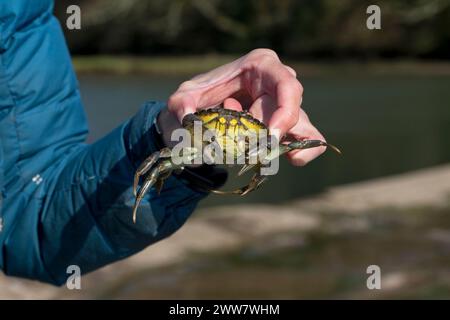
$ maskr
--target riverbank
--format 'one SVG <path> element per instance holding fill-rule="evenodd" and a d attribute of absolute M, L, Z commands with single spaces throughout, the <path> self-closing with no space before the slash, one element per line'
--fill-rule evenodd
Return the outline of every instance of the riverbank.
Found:
<path fill-rule="evenodd" d="M 217 55 L 168 57 L 157 56 L 151 57 L 115 56 L 100 55 L 96 56 L 77 56 L 73 57 L 73 63 L 77 73 L 82 74 L 96 73 L 101 74 L 116 74 L 120 75 L 131 74 L 164 75 L 169 76 L 189 76 L 207 71 L 236 59 L 239 56 Z M 345 61 L 317 62 L 307 62 L 297 61 L 290 59 L 283 59 L 283 62 L 293 67 L 301 76 L 342 74 L 351 73 L 356 74 L 360 73 L 372 75 L 384 75 L 388 74 L 403 75 L 450 75 L 450 62 L 446 61 L 397 60 L 389 61 L 381 60 L 377 60 L 365 62 Z"/>
<path fill-rule="evenodd" d="M 170 238 L 130 258 L 83 277 L 81 291 L 70 291 L 65 288 L 56 288 L 35 282 L 0 276 L 0 299 L 33 298 L 171 298 L 229 297 L 233 290 L 241 297 L 259 297 L 264 294 L 273 298 L 312 297 L 370 298 L 387 297 L 418 297 L 410 292 L 416 288 L 419 296 L 441 297 L 450 294 L 450 275 L 447 262 L 450 262 L 450 164 L 404 174 L 336 187 L 316 196 L 297 200 L 278 206 L 265 205 L 227 206 L 198 210 L 182 229 Z M 365 289 L 365 267 L 373 263 L 385 266 L 384 291 L 372 292 Z M 256 274 L 279 285 L 286 284 L 288 288 L 294 283 L 302 283 L 290 291 L 264 291 L 266 287 L 257 287 L 260 280 Z M 216 286 L 213 290 L 205 284 L 205 277 L 223 286 L 223 293 Z M 245 273 L 253 280 L 248 283 L 242 279 Z M 285 276 L 279 274 L 279 265 L 274 262 L 280 263 Z M 182 284 L 192 288 L 179 291 Z M 241 285 L 248 286 L 246 294 Z M 231 272 L 238 265 L 238 272 Z"/>

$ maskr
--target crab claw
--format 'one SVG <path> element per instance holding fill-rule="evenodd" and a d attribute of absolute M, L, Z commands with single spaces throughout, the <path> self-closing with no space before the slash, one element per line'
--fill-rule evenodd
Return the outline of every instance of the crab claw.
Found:
<path fill-rule="evenodd" d="M 135 202 L 133 209 L 133 223 L 136 223 L 137 211 L 141 201 L 146 193 L 158 180 L 161 170 L 159 166 L 152 170 L 152 171 L 149 176 L 145 181 L 141 188 L 140 187 L 139 192 L 136 197 Z"/>
<path fill-rule="evenodd" d="M 160 157 L 160 152 L 156 151 L 141 164 L 136 171 L 134 178 L 133 191 L 134 196 L 136 197 L 137 195 L 137 189 L 139 182 L 140 177 L 148 172 L 151 168 L 157 161 Z"/>
<path fill-rule="evenodd" d="M 337 153 L 342 155 L 342 152 L 335 146 L 324 141 L 320 140 L 303 140 L 299 141 L 294 141 L 288 144 L 287 147 L 287 151 L 285 152 L 288 152 L 295 149 L 306 149 L 318 147 L 323 146 L 329 147 Z"/>
<path fill-rule="evenodd" d="M 146 159 L 144 161 L 138 168 L 136 171 L 134 178 L 133 189 L 133 193 L 136 198 L 137 195 L 137 188 L 139 183 L 140 177 L 146 174 L 155 164 L 158 161 L 162 158 L 167 158 L 171 157 L 171 151 L 168 147 L 163 149 L 155 152 Z"/>
<path fill-rule="evenodd" d="M 195 148 L 186 148 L 186 151 L 181 158 L 176 158 L 181 163 L 175 163 L 172 159 L 172 150 L 168 148 L 165 148 L 154 153 L 143 162 L 136 172 L 134 179 L 133 190 L 136 198 L 133 208 L 133 222 L 136 223 L 137 211 L 140 204 L 143 198 L 150 188 L 156 186 L 158 194 L 161 192 L 164 182 L 171 174 L 174 169 L 183 169 L 184 163 L 189 163 L 198 156 L 198 150 Z M 150 171 L 139 190 L 137 192 L 140 177 L 148 173 Z"/>
<path fill-rule="evenodd" d="M 324 141 L 320 140 L 297 140 L 299 141 L 294 141 L 287 144 L 280 144 L 279 147 L 271 151 L 269 155 L 267 155 L 264 161 L 269 162 L 280 156 L 293 150 L 297 150 L 308 149 L 322 146 L 329 147 L 337 153 L 341 155 L 342 153 L 337 147 Z"/>

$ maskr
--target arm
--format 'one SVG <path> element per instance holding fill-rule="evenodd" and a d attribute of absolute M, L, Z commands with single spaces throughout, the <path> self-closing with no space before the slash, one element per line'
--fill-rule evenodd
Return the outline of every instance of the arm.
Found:
<path fill-rule="evenodd" d="M 128 256 L 173 233 L 185 222 L 205 193 L 194 191 L 182 177 L 170 177 L 159 197 L 150 192 L 143 202 L 137 224 L 132 223 L 132 209 L 134 198 L 131 189 L 134 171 L 142 160 L 156 150 L 155 135 L 151 131 L 156 114 L 165 107 L 164 103 L 146 103 L 134 117 L 94 144 L 83 144 L 88 131 L 77 83 L 59 23 L 52 15 L 52 0 L 24 1 L 0 1 L 0 75 L 0 217 L 0 267 L 6 274 L 35 279 L 56 284 L 63 284 L 67 277 L 66 268 L 74 263 L 85 273 Z"/>
<path fill-rule="evenodd" d="M 17 218 L 16 226 L 9 236 L 3 248 L 6 263 L 4 269 L 8 274 L 33 278 L 57 284 L 63 284 L 67 278 L 66 270 L 69 265 L 76 264 L 85 273 L 137 252 L 149 245 L 172 234 L 183 224 L 206 193 L 198 192 L 187 186 L 187 181 L 175 176 L 169 178 L 160 195 L 151 192 L 142 203 L 137 225 L 132 223 L 131 210 L 134 200 L 131 188 L 134 172 L 139 163 L 151 153 L 157 150 L 155 138 L 151 131 L 154 119 L 165 104 L 152 102 L 144 105 L 134 117 L 97 142 L 91 145 L 81 144 L 75 147 L 66 158 L 53 168 L 45 180 L 28 200 L 24 213 Z"/>
<path fill-rule="evenodd" d="M 0 237 L 0 266 L 6 273 L 59 284 L 65 282 L 67 265 L 77 264 L 83 272 L 88 272 L 111 262 L 126 257 L 171 234 L 184 223 L 204 194 L 193 190 L 181 176 L 168 178 L 160 197 L 150 192 L 140 208 L 140 219 L 135 226 L 131 221 L 131 210 L 134 200 L 131 190 L 133 173 L 140 161 L 157 150 L 155 137 L 151 132 L 154 119 L 164 105 L 156 103 L 146 104 L 137 115 L 104 138 L 91 145 L 83 144 L 87 131 L 76 81 L 61 31 L 48 8 L 36 16 L 26 3 L 18 1 L 6 3 L 0 12 L 0 19 L 9 22 L 0 26 L 0 131 L 2 152 L 0 152 L 0 187 L 5 194 L 0 213 L 4 223 Z M 298 139 L 324 139 L 300 108 L 303 89 L 293 70 L 282 63 L 273 51 L 265 49 L 255 50 L 235 61 L 183 83 L 168 101 L 170 112 L 165 111 L 161 115 L 171 115 L 168 127 L 175 128 L 186 113 L 223 102 L 226 108 L 238 110 L 246 109 L 269 125 L 269 129 L 279 129 L 281 138 L 285 133 Z M 294 165 L 303 165 L 320 155 L 325 148 L 291 151 L 288 156 Z M 23 16 L 19 9 L 28 13 L 22 20 L 14 18 Z"/>

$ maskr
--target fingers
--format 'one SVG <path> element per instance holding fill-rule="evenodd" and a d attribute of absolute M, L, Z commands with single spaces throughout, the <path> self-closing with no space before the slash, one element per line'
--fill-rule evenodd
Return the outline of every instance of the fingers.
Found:
<path fill-rule="evenodd" d="M 225 109 L 229 109 L 237 111 L 243 111 L 243 109 L 241 103 L 237 100 L 233 98 L 228 98 L 226 99 L 225 99 L 223 104 Z"/>
<path fill-rule="evenodd" d="M 300 119 L 297 125 L 296 125 L 289 131 L 289 135 L 293 135 L 294 139 L 301 140 L 307 139 L 310 140 L 319 140 L 326 141 L 322 134 L 312 125 L 308 118 L 307 114 L 302 110 L 300 112 Z M 307 149 L 301 150 L 296 150 L 292 151 L 287 154 L 288 159 L 293 165 L 298 166 L 303 166 L 316 158 L 326 151 L 326 147 L 318 147 L 316 148 Z"/>
<path fill-rule="evenodd" d="M 255 100 L 249 109 L 249 111 L 252 115 L 254 117 L 266 124 L 269 122 L 272 117 L 273 113 L 277 110 L 277 105 L 275 100 L 270 96 L 266 94 L 264 94 Z"/>
<path fill-rule="evenodd" d="M 277 103 L 278 110 L 274 112 L 272 117 L 268 123 L 269 128 L 274 132 L 278 129 L 280 137 L 297 123 L 299 113 L 299 109 L 303 92 L 303 87 L 297 79 L 295 70 L 281 63 L 281 62 L 274 52 L 258 51 L 258 55 L 250 56 L 249 60 L 243 66 L 247 76 L 243 80 L 250 93 L 255 99 L 265 94 L 271 96 Z"/>
<path fill-rule="evenodd" d="M 281 81 L 277 84 L 276 91 L 278 109 L 274 113 L 269 122 L 269 127 L 271 130 L 278 129 L 280 137 L 281 137 L 293 127 L 298 122 L 300 110 L 300 105 L 303 92 L 303 88 L 298 80 L 291 76 Z"/>
<path fill-rule="evenodd" d="M 177 92 L 171 96 L 168 101 L 168 108 L 171 113 L 175 115 L 180 123 L 182 123 L 182 120 L 186 114 L 192 113 L 196 111 L 197 107 L 197 102 L 195 97 L 190 94 L 181 94 Z"/>
<path fill-rule="evenodd" d="M 242 73 L 241 64 L 243 57 L 228 64 L 221 66 L 206 73 L 197 76 L 188 81 L 183 82 L 172 96 L 168 99 L 168 107 L 171 112 L 176 115 L 180 123 L 186 114 L 195 112 L 196 110 L 217 105 L 221 103 L 226 99 L 242 89 L 242 79 L 238 76 Z"/>
<path fill-rule="evenodd" d="M 245 56 L 230 63 L 203 74 L 183 83 L 168 101 L 169 110 L 176 115 L 180 123 L 186 114 L 194 112 L 199 109 L 220 104 L 227 98 L 239 92 L 246 92 L 246 96 L 254 100 L 264 96 L 263 101 L 267 101 L 266 94 L 276 101 L 277 108 L 266 122 L 271 130 L 281 136 L 291 129 L 297 122 L 299 114 L 299 108 L 303 91 L 301 84 L 296 78 L 296 72 L 290 67 L 282 64 L 275 52 L 267 49 L 256 49 Z M 241 110 L 244 102 L 230 100 L 225 104 L 231 109 Z M 264 112 L 265 114 L 272 113 L 272 109 Z"/>
<path fill-rule="evenodd" d="M 285 68 L 290 72 L 293 77 L 296 77 L 297 75 L 296 71 L 291 67 L 287 65 L 284 65 Z"/>
<path fill-rule="evenodd" d="M 292 139 L 299 140 L 309 139 L 313 140 L 317 139 L 318 140 L 326 141 L 322 134 L 312 125 L 305 111 L 300 108 L 298 122 L 287 133 Z M 263 95 L 254 102 L 250 109 L 251 114 L 256 118 L 264 122 L 272 117 L 273 113 L 278 110 L 276 106 L 276 102 L 268 95 Z M 319 156 L 326 150 L 326 147 L 320 147 L 308 149 L 291 151 L 287 155 L 288 160 L 294 165 L 299 166 L 303 166 Z"/>
<path fill-rule="evenodd" d="M 183 118 L 187 114 L 196 112 L 199 108 L 195 101 L 196 101 L 192 96 L 187 94 L 181 95 L 174 95 L 169 99 L 168 106 L 169 111 L 176 116 L 179 122 L 181 123 Z M 233 98 L 228 98 L 223 101 L 224 108 L 233 110 L 237 111 L 241 111 L 243 110 L 242 106 L 239 101 Z"/>
<path fill-rule="evenodd" d="M 221 103 L 227 98 L 233 95 L 233 94 L 241 89 L 240 79 L 236 78 L 223 83 L 217 83 L 208 85 L 195 83 L 188 81 L 188 85 L 184 84 L 168 99 L 168 107 L 171 112 L 176 115 L 180 122 L 181 122 L 185 115 L 196 111 L 196 110 L 217 105 Z M 236 106 L 232 102 L 230 106 Z"/>

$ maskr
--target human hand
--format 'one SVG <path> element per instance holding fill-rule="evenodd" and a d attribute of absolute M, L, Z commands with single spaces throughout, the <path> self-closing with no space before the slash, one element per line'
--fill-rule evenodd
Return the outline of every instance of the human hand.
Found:
<path fill-rule="evenodd" d="M 225 108 L 238 111 L 247 110 L 255 117 L 264 122 L 273 133 L 278 132 L 278 138 L 290 140 L 316 139 L 326 141 L 320 133 L 311 123 L 306 113 L 300 108 L 302 100 L 303 88 L 301 84 L 297 79 L 295 71 L 290 67 L 283 64 L 274 51 L 267 49 L 257 49 L 232 62 L 195 77 L 181 84 L 175 93 L 170 96 L 168 103 L 168 110 L 161 113 L 158 121 L 163 132 L 163 138 L 166 142 L 170 141 L 170 135 L 173 130 L 179 127 L 184 116 L 197 110 L 214 106 L 223 103 Z M 309 149 L 292 151 L 287 154 L 289 160 L 292 164 L 301 166 L 306 164 L 317 157 L 325 151 L 325 147 L 320 147 Z"/>

